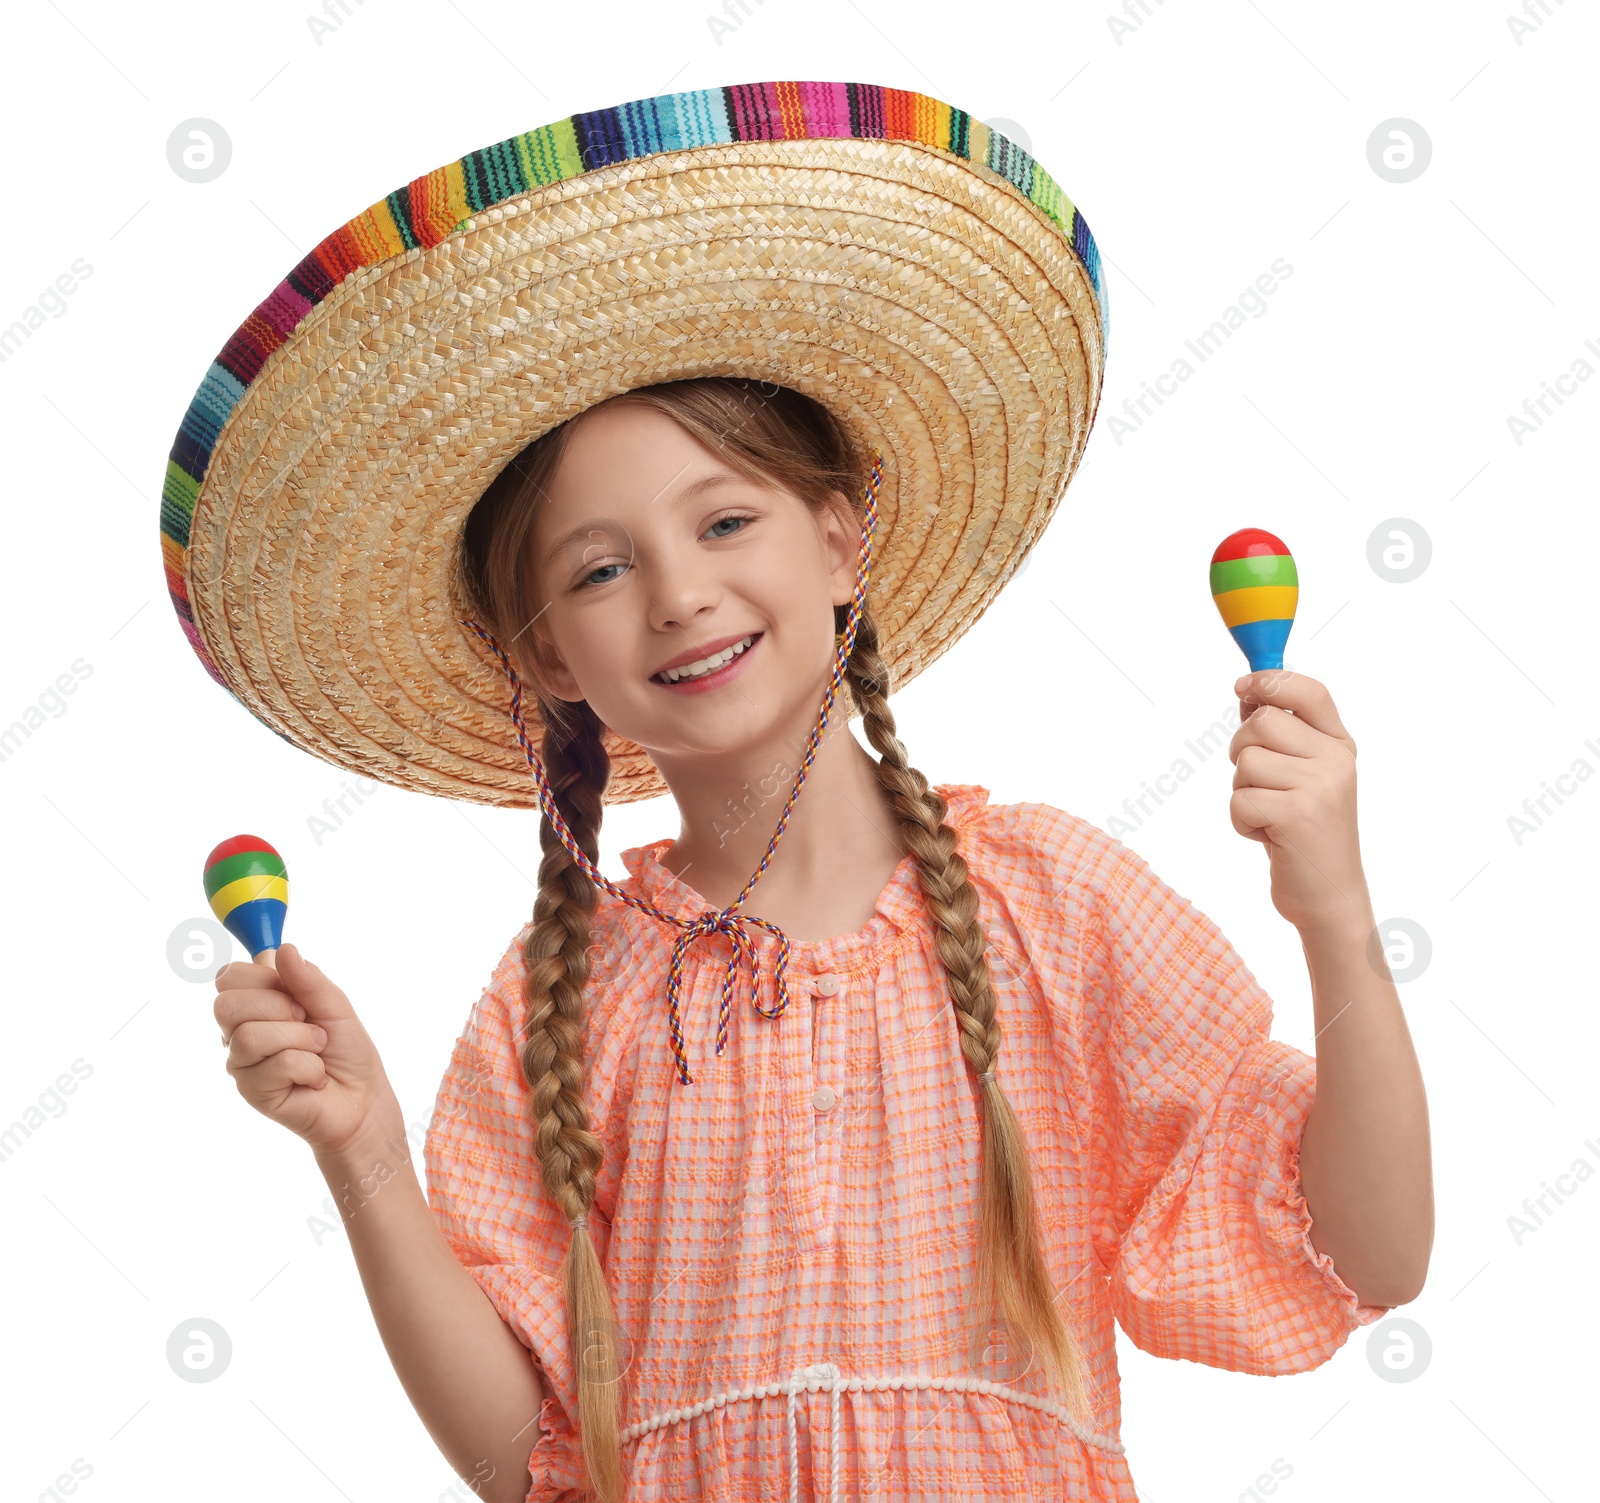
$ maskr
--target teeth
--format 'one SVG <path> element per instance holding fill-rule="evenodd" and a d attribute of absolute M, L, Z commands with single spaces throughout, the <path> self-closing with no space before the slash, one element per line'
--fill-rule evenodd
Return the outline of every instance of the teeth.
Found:
<path fill-rule="evenodd" d="M 675 682 L 681 679 L 702 677 L 722 667 L 749 647 L 753 640 L 753 636 L 747 636 L 740 641 L 718 653 L 675 669 L 664 670 L 659 676 L 669 682 Z"/>

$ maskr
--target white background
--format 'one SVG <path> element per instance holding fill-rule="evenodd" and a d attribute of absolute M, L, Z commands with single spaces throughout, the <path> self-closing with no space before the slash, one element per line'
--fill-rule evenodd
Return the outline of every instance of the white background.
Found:
<path fill-rule="evenodd" d="M 203 911 L 201 859 L 223 835 L 249 829 L 285 849 L 295 886 L 288 936 L 354 995 L 420 1138 L 455 1035 L 534 896 L 537 819 L 380 788 L 318 843 L 307 822 L 348 778 L 270 735 L 202 672 L 172 617 L 158 553 L 158 496 L 172 435 L 206 367 L 240 320 L 318 239 L 391 189 L 470 150 L 577 111 L 674 90 L 780 77 L 862 80 L 919 90 L 1011 127 L 1081 207 L 1104 252 L 1112 307 L 1106 396 L 1083 468 L 1027 568 L 959 645 L 894 700 L 904 740 L 928 777 L 1055 804 L 1104 825 L 1180 756 L 1196 773 L 1121 837 L 1218 923 L 1277 1001 L 1276 1034 L 1314 1052 L 1308 980 L 1296 933 L 1271 907 L 1264 851 L 1229 826 L 1230 763 L 1184 750 L 1228 709 L 1243 663 L 1207 597 L 1210 551 L 1237 526 L 1266 526 L 1288 541 L 1302 573 L 1289 665 L 1327 683 L 1360 749 L 1362 845 L 1377 912 L 1427 931 L 1432 963 L 1400 988 L 1431 1101 L 1439 1229 L 1426 1292 L 1402 1313 L 1426 1329 L 1433 1356 L 1409 1382 L 1383 1381 L 1368 1361 L 1366 1329 L 1316 1372 L 1272 1380 L 1149 1358 L 1119 1337 L 1129 1463 L 1146 1499 L 1242 1499 L 1277 1459 L 1288 1500 L 1591 1498 L 1597 1182 L 1588 1178 L 1518 1245 L 1507 1219 L 1578 1159 L 1600 1166 L 1594 982 L 1586 965 L 1600 781 L 1588 779 L 1519 843 L 1506 821 L 1580 758 L 1600 769 L 1600 708 L 1593 665 L 1595 380 L 1517 443 L 1506 421 L 1600 339 L 1594 271 L 1594 13 L 1559 1 L 1518 40 L 1501 4 L 1160 4 L 1118 36 L 1097 4 L 935 12 L 906 0 L 764 0 L 719 40 L 702 1 L 567 8 L 368 0 L 318 43 L 302 3 L 125 6 L 66 0 L 8 13 L 2 123 L 11 147 L 0 326 L 20 316 L 80 257 L 93 271 L 0 368 L 8 495 L 0 727 L 24 715 L 79 658 L 93 670 L 1 764 L 7 1047 L 0 1055 L 0 1127 L 44 1101 L 44 1120 L 0 1166 L 7 1435 L 0 1492 L 31 1501 L 78 1461 L 84 1498 L 428 1502 L 466 1496 L 415 1417 L 385 1357 L 342 1235 L 312 1236 L 326 1190 L 306 1146 L 244 1105 L 223 1067 L 208 987 L 174 977 L 168 937 Z M 1279 257 L 1293 268 L 1264 307 L 1141 425 L 1119 433 L 1108 421 Z M 216 1383 L 179 1382 L 164 1358 L 169 1332 L 196 1316 L 220 1322 L 233 1340 L 232 1366 Z M 167 137 L 191 116 L 218 121 L 234 143 L 229 170 L 198 186 L 168 168 Z M 1419 122 L 1434 148 L 1425 173 L 1395 184 L 1368 165 L 1368 136 L 1392 116 Z M 1431 539 L 1429 568 L 1397 584 L 1368 564 L 1368 536 L 1397 516 Z M 619 850 L 677 829 L 664 799 L 608 814 L 601 865 L 620 877 Z M 49 1094 L 77 1059 L 91 1071 L 70 1097 Z"/>

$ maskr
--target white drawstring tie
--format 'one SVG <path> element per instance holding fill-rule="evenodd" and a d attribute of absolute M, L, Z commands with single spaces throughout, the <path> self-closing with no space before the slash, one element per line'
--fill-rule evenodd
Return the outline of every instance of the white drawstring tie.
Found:
<path fill-rule="evenodd" d="M 812 1392 L 818 1391 L 826 1382 L 831 1389 L 831 1447 L 829 1493 L 830 1503 L 838 1503 L 841 1437 L 840 1414 L 841 1371 L 834 1363 L 821 1363 L 795 1369 L 785 1386 L 788 1396 L 788 1436 L 791 1485 L 791 1503 L 800 1503 L 800 1477 L 796 1413 L 798 1393 L 803 1389 Z"/>

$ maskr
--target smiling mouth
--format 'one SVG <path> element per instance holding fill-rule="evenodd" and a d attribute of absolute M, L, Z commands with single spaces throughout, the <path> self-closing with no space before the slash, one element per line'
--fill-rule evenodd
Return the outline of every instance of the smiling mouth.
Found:
<path fill-rule="evenodd" d="M 691 683 L 712 678 L 750 650 L 761 638 L 763 633 L 755 631 L 722 651 L 682 666 L 652 675 L 650 681 L 669 686 L 682 683 Z"/>

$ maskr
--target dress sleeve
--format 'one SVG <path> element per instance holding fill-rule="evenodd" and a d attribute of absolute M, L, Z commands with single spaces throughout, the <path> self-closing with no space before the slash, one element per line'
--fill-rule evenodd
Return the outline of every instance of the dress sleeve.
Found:
<path fill-rule="evenodd" d="M 575 1425 L 577 1404 L 567 1342 L 560 1266 L 570 1231 L 546 1195 L 531 1148 L 533 1128 L 529 1097 L 514 1039 L 523 1012 L 525 968 L 519 935 L 505 953 L 454 1046 L 424 1143 L 428 1201 L 448 1245 L 530 1352 L 546 1389 L 529 1460 L 531 1484 L 525 1503 L 556 1503 L 577 1497 L 583 1469 Z"/>
<path fill-rule="evenodd" d="M 1300 1138 L 1315 1094 L 1315 1058 L 1269 1036 L 1272 1002 L 1210 918 L 1156 877 L 1143 859 L 1099 831 L 1098 863 L 1078 929 L 1083 1006 L 1094 1023 L 1090 1070 L 1094 1107 L 1094 1233 L 1117 1321 L 1137 1347 L 1154 1354 L 1260 1375 L 1305 1371 L 1326 1362 L 1357 1327 L 1377 1321 L 1390 1307 L 1364 1305 L 1313 1243 L 1299 1169 Z"/>

